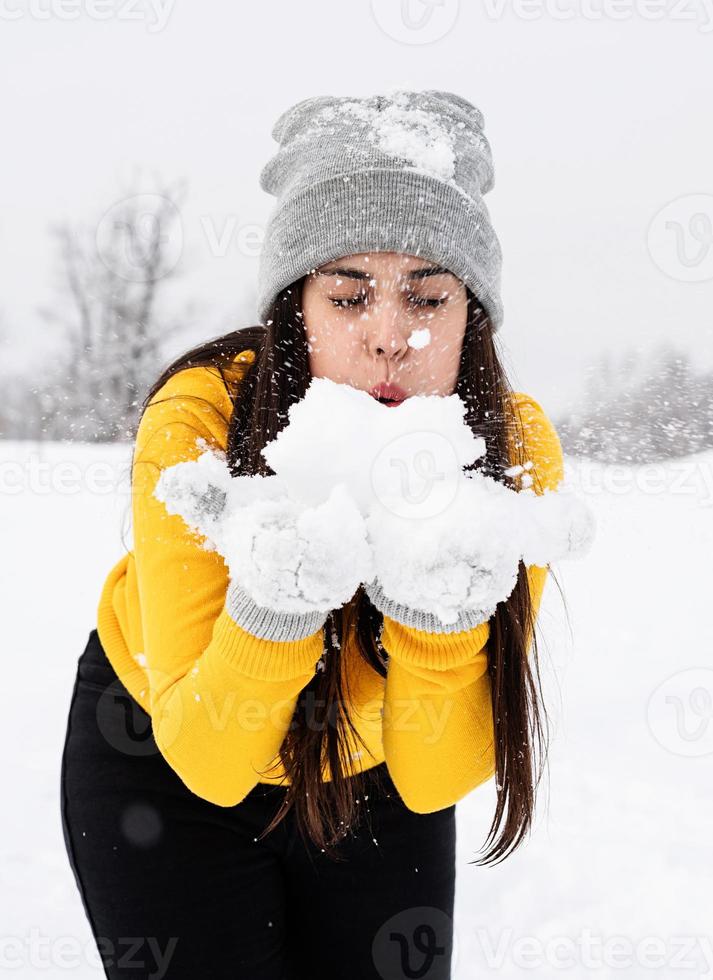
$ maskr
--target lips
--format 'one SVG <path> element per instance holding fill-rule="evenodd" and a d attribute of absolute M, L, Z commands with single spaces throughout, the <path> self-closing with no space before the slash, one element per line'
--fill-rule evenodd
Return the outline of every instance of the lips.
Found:
<path fill-rule="evenodd" d="M 371 388 L 369 392 L 375 399 L 388 406 L 392 407 L 398 405 L 409 396 L 407 392 L 399 386 L 390 382 L 381 382 Z"/>

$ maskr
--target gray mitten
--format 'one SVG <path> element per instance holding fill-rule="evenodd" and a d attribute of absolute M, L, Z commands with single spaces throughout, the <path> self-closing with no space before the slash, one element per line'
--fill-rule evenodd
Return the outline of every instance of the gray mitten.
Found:
<path fill-rule="evenodd" d="M 206 538 L 203 546 L 216 549 L 223 557 L 231 574 L 225 609 L 237 624 L 257 637 L 278 641 L 293 641 L 308 637 L 323 626 L 331 609 L 338 608 L 351 598 L 361 582 L 373 577 L 372 558 L 363 517 L 344 484 L 333 487 L 326 500 L 316 506 L 306 506 L 290 499 L 278 477 L 231 477 L 224 456 L 207 451 L 196 460 L 179 463 L 163 471 L 154 491 L 170 513 L 179 513 L 189 527 Z"/>
<path fill-rule="evenodd" d="M 384 592 L 380 580 L 377 578 L 364 586 L 364 590 L 375 607 L 384 614 L 405 626 L 433 633 L 450 633 L 470 630 L 489 620 L 496 608 L 482 610 L 461 610 L 455 622 L 446 624 L 435 614 L 412 608 L 387 597 Z"/>
<path fill-rule="evenodd" d="M 280 612 L 270 608 L 258 605 L 238 582 L 231 582 L 226 595 L 226 609 L 233 620 L 244 629 L 257 637 L 273 641 L 293 641 L 305 638 L 322 628 L 330 610 L 301 613 Z"/>

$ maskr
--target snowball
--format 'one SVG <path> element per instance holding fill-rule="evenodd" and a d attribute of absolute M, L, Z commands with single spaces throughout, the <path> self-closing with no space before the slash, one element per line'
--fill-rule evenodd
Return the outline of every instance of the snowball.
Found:
<path fill-rule="evenodd" d="M 379 580 L 387 597 L 452 624 L 461 610 L 477 610 L 487 619 L 515 587 L 519 563 L 542 565 L 587 553 L 595 531 L 593 512 L 563 481 L 557 491 L 515 490 L 476 470 L 464 472 L 464 468 L 485 454 L 485 443 L 465 421 L 466 407 L 458 395 L 410 397 L 396 408 L 383 405 L 366 392 L 323 378 L 313 378 L 303 399 L 288 409 L 288 424 L 262 451 L 275 476 L 231 476 L 224 455 L 208 451 L 195 460 L 165 468 L 154 491 L 170 513 L 180 513 L 189 526 L 203 534 L 224 558 L 231 574 L 260 606 L 295 613 L 336 608 L 350 599 L 360 584 Z M 531 480 L 532 461 L 507 471 Z"/>
<path fill-rule="evenodd" d="M 223 512 L 231 478 L 224 456 L 220 453 L 209 450 L 202 453 L 197 460 L 178 463 L 161 471 L 152 495 L 165 504 L 168 514 L 179 514 L 194 531 L 205 534 L 208 548 L 216 547 L 210 535 Z"/>
<path fill-rule="evenodd" d="M 204 452 L 195 460 L 180 462 L 162 470 L 153 491 L 154 497 L 163 502 L 169 514 L 179 514 L 191 529 L 205 537 L 208 549 L 216 549 L 222 554 L 223 515 L 256 501 L 282 498 L 287 491 L 283 481 L 276 476 L 232 476 L 224 454 L 212 448 Z"/>
<path fill-rule="evenodd" d="M 373 577 L 373 563 L 361 514 L 342 484 L 332 489 L 326 501 L 318 506 L 305 508 L 289 499 L 258 501 L 237 510 L 227 517 L 223 525 L 224 555 L 232 579 L 236 579 L 259 605 L 287 612 L 302 613 L 314 610 L 327 610 L 345 603 L 351 598 L 361 582 Z"/>
<path fill-rule="evenodd" d="M 474 480 L 463 480 L 453 501 L 442 512 L 415 520 L 399 516 L 391 509 L 375 504 L 367 519 L 367 527 L 374 550 L 375 574 L 388 598 L 438 616 L 445 623 L 453 623 L 461 610 L 479 611 L 485 620 L 492 615 L 498 602 L 507 598 L 516 584 L 520 554 L 516 535 L 512 534 L 512 520 L 517 494 L 487 476 Z"/>
<path fill-rule="evenodd" d="M 556 492 L 547 489 L 540 496 L 531 491 L 518 493 L 521 514 L 518 531 L 524 564 L 545 565 L 563 559 L 584 557 L 591 549 L 596 529 L 594 512 L 563 480 Z"/>
<path fill-rule="evenodd" d="M 485 454 L 485 439 L 475 436 L 465 421 L 466 407 L 458 395 L 410 397 L 397 407 L 389 407 L 380 403 L 365 391 L 324 378 L 313 378 L 303 399 L 288 409 L 288 425 L 261 451 L 268 464 L 285 482 L 289 495 L 296 500 L 312 504 L 320 502 L 330 487 L 343 482 L 365 515 L 372 499 L 404 492 L 405 485 L 409 480 L 413 493 L 418 494 L 421 484 L 433 479 L 440 483 L 443 497 L 452 497 L 454 484 L 460 481 L 463 468 Z"/>
<path fill-rule="evenodd" d="M 422 349 L 430 344 L 431 340 L 431 334 L 429 328 L 423 328 L 421 329 L 414 329 L 410 334 L 407 340 L 409 346 L 414 349 Z"/>

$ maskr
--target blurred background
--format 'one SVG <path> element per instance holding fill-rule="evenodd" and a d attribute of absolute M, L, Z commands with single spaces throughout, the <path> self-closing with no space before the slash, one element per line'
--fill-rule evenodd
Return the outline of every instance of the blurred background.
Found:
<path fill-rule="evenodd" d="M 102 975 L 62 842 L 58 799 L 59 759 L 76 664 L 94 620 L 102 579 L 127 545 L 128 457 L 143 394 L 164 365 L 190 345 L 255 322 L 255 285 L 262 234 L 273 200 L 258 187 L 259 170 L 275 150 L 270 131 L 279 114 L 296 100 L 319 94 L 366 95 L 392 87 L 451 89 L 481 108 L 495 161 L 495 187 L 486 200 L 503 248 L 504 323 L 498 341 L 514 387 L 534 395 L 554 421 L 566 454 L 567 474 L 596 508 L 600 531 L 590 559 L 556 570 L 567 604 L 551 584 L 539 620 L 554 736 L 538 827 L 529 843 L 496 869 L 471 866 L 493 816 L 494 789 L 485 784 L 460 804 L 455 977 L 616 977 L 713 975 L 711 801 L 713 781 L 713 628 L 707 619 L 713 508 L 713 0 L 356 0 L 352 3 L 190 4 L 183 0 L 3 0 L 0 4 L 1 153 L 0 164 L 0 520 L 5 556 L 0 575 L 4 630 L 3 765 L 10 794 L 0 816 L 3 891 L 0 969 L 26 977 L 86 977 Z"/>

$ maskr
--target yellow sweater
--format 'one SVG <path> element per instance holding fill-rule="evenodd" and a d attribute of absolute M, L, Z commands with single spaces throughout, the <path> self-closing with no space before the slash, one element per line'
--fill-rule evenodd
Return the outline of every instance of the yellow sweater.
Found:
<path fill-rule="evenodd" d="M 199 456 L 206 444 L 225 450 L 232 403 L 217 370 L 204 366 L 183 369 L 162 385 L 143 414 L 136 436 L 132 490 L 133 550 L 121 556 L 104 581 L 98 608 L 97 631 L 108 658 L 127 690 L 151 717 L 153 734 L 161 754 L 193 793 L 215 804 L 228 807 L 239 803 L 258 782 L 288 784 L 278 753 L 299 694 L 312 677 L 323 650 L 321 630 L 300 641 L 271 641 L 252 636 L 233 621 L 224 606 L 229 579 L 223 557 L 203 548 L 178 515 L 170 515 L 152 493 L 161 468 Z M 385 760 L 391 776 L 407 806 L 417 812 L 431 812 L 453 804 L 495 773 L 490 683 L 487 668 L 489 622 L 461 633 L 431 634 L 404 626 L 385 616 L 382 643 L 389 655 L 386 679 L 368 666 L 345 638 L 342 660 L 350 714 L 367 746 L 352 745 L 352 771 L 365 770 Z M 535 400 L 519 392 L 514 399 L 524 427 L 525 446 L 511 441 L 513 463 L 533 462 L 534 489 L 554 488 L 563 476 L 562 449 L 554 427 Z M 245 350 L 228 366 L 231 389 L 235 392 L 254 355 Z M 530 565 L 528 573 L 537 613 L 549 568 Z M 331 779 L 327 765 L 322 776 Z"/>

